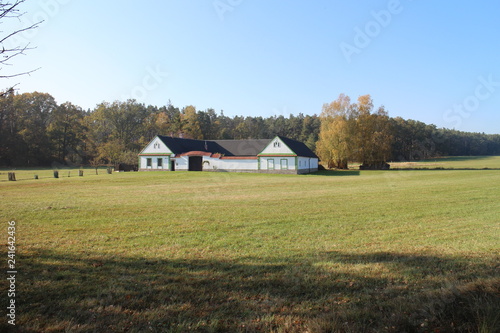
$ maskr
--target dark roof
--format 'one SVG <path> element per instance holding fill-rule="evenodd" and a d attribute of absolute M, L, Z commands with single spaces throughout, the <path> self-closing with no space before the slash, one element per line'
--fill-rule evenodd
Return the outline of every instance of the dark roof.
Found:
<path fill-rule="evenodd" d="M 271 141 L 271 139 L 250 139 L 246 140 L 213 140 L 218 145 L 224 150 L 230 153 L 225 155 L 230 156 L 257 156 Z"/>
<path fill-rule="evenodd" d="M 158 135 L 158 136 L 169 149 L 175 154 L 180 154 L 185 153 L 191 151 L 203 151 L 215 153 L 220 153 L 224 154 L 227 152 L 220 151 L 220 147 L 213 141 L 207 140 L 200 140 L 179 138 L 175 138 L 166 136 Z"/>
<path fill-rule="evenodd" d="M 256 156 L 273 140 L 269 139 L 228 140 L 200 140 L 179 138 L 175 138 L 166 136 L 158 135 L 158 136 L 169 149 L 175 154 L 180 154 L 192 151 L 200 151 L 223 154 L 227 156 Z M 299 156 L 310 157 L 317 157 L 306 145 L 298 141 L 279 136 L 282 141 Z"/>
<path fill-rule="evenodd" d="M 285 137 L 279 136 L 278 136 L 287 146 L 299 156 L 307 157 L 318 158 L 316 154 L 302 142 L 290 139 Z"/>

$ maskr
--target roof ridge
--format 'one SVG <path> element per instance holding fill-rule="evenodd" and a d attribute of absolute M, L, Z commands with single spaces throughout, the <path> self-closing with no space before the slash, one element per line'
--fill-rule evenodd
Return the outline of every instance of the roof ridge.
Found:
<path fill-rule="evenodd" d="M 277 135 L 270 139 L 222 139 L 218 140 L 200 139 L 181 138 L 162 135 L 157 135 L 174 153 L 178 154 L 190 151 L 201 151 L 224 154 L 228 156 L 257 156 L 273 139 L 277 137 L 290 147 L 289 148 L 299 156 L 310 157 L 317 157 L 315 153 L 304 143 L 300 141 L 283 136 Z"/>

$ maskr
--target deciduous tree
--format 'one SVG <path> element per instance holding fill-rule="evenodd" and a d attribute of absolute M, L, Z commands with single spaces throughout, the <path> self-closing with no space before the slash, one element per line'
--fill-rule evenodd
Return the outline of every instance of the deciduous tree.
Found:
<path fill-rule="evenodd" d="M 352 104 L 348 96 L 341 94 L 337 100 L 329 104 L 324 105 L 320 118 L 321 122 L 317 152 L 322 160 L 330 167 L 344 169 L 348 168 L 348 161 L 354 161 L 361 162 L 364 167 L 377 168 L 384 167 L 388 158 L 390 157 L 392 137 L 388 115 L 384 108 L 380 107 L 377 111 L 373 113 L 373 102 L 369 94 L 358 97 L 358 103 Z"/>
<path fill-rule="evenodd" d="M 182 131 L 186 138 L 197 139 L 203 139 L 203 134 L 201 130 L 200 124 L 197 113 L 195 107 L 190 105 L 185 107 L 182 111 L 181 120 L 182 118 Z"/>
<path fill-rule="evenodd" d="M 320 158 L 329 168 L 333 167 L 343 169 L 348 168 L 348 162 L 352 155 L 354 149 L 353 142 L 354 135 L 353 130 L 352 113 L 352 109 L 349 96 L 341 94 L 337 100 L 329 104 L 325 104 L 320 115 L 321 126 L 320 124 L 319 140 L 317 143 L 316 150 Z"/>
<path fill-rule="evenodd" d="M 80 164 L 82 161 L 82 148 L 83 138 L 85 131 L 82 121 L 85 114 L 81 108 L 69 102 L 66 102 L 56 107 L 52 113 L 52 120 L 47 129 L 49 138 L 53 149 L 53 155 L 61 162 L 68 162 L 74 164 Z"/>
<path fill-rule="evenodd" d="M 18 134 L 24 142 L 27 149 L 16 153 L 24 155 L 26 165 L 33 166 L 41 164 L 43 165 L 51 163 L 52 149 L 50 139 L 48 134 L 48 130 L 54 110 L 58 107 L 55 101 L 51 94 L 35 92 L 14 96 L 14 103 L 16 110 L 16 116 L 19 117 L 21 124 Z"/>
<path fill-rule="evenodd" d="M 354 133 L 355 133 L 354 143 L 355 148 L 351 158 L 361 163 L 362 167 L 367 168 L 386 168 L 386 162 L 391 156 L 392 134 L 388 114 L 383 106 L 378 109 L 374 112 L 373 101 L 369 95 L 363 95 L 358 98 L 358 103 L 352 106 L 353 112 L 355 119 Z"/>

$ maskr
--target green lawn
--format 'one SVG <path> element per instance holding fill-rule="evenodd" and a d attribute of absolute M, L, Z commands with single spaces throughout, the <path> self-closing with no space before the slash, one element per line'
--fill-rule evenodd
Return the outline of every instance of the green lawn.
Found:
<path fill-rule="evenodd" d="M 396 332 L 461 331 L 494 332 L 500 325 L 499 271 L 500 229 L 500 170 L 363 171 L 320 172 L 314 176 L 179 172 L 105 173 L 73 177 L 30 179 L 14 182 L 0 181 L 1 219 L 6 229 L 8 220 L 17 222 L 18 326 L 27 332 L 191 332 Z"/>
<path fill-rule="evenodd" d="M 8 180 L 8 172 L 14 172 L 16 176 L 16 180 L 22 180 L 20 181 L 36 179 L 35 178 L 36 175 L 39 179 L 54 178 L 54 171 L 57 171 L 59 178 L 78 177 L 80 172 L 78 171 L 83 170 L 83 176 L 90 176 L 102 174 L 107 174 L 107 167 L 98 167 L 97 169 L 89 167 L 82 168 L 68 167 L 55 167 L 53 168 L 14 168 L 10 169 L 4 168 L 0 168 L 0 183 Z"/>
<path fill-rule="evenodd" d="M 444 157 L 412 162 L 390 162 L 391 168 L 422 168 L 437 169 L 441 168 L 452 169 L 465 169 L 469 168 L 476 169 L 481 169 L 485 168 L 494 169 L 500 169 L 500 156 L 477 156 L 473 157 L 469 156 L 455 156 L 451 157 Z"/>

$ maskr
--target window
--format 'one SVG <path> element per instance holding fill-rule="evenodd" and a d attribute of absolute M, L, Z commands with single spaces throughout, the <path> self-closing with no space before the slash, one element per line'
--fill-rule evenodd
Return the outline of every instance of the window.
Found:
<path fill-rule="evenodd" d="M 281 159 L 280 161 L 280 165 L 282 170 L 288 170 L 288 160 L 286 159 Z"/>
<path fill-rule="evenodd" d="M 274 170 L 274 159 L 268 159 L 267 162 L 267 169 L 270 170 Z"/>
<path fill-rule="evenodd" d="M 275 141 L 273 145 L 274 147 L 275 148 L 279 148 L 280 146 L 280 142 L 276 141 L 276 143 Z"/>
<path fill-rule="evenodd" d="M 155 143 L 154 145 L 154 149 L 159 149 L 160 148 L 160 144 L 159 143 Z"/>
<path fill-rule="evenodd" d="M 147 158 L 147 165 L 146 163 L 147 167 L 152 167 L 152 158 Z"/>
<path fill-rule="evenodd" d="M 158 168 L 162 168 L 163 166 L 163 160 L 162 158 L 158 158 L 157 161 L 157 166 Z"/>

